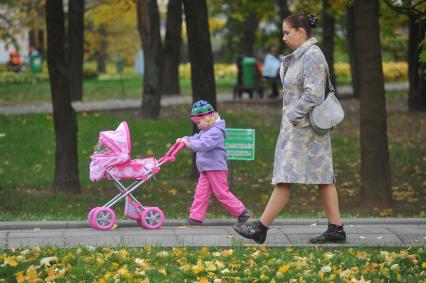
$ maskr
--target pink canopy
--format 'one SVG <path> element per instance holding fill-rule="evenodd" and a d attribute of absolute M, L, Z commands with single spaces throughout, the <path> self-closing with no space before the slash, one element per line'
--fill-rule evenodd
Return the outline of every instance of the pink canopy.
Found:
<path fill-rule="evenodd" d="M 99 134 L 99 141 L 114 153 L 119 153 L 126 154 L 130 155 L 131 151 L 131 145 L 130 134 L 127 123 L 124 121 L 122 121 L 115 131 L 101 131 Z"/>
<path fill-rule="evenodd" d="M 126 122 L 122 122 L 115 131 L 101 131 L 99 134 L 99 140 L 94 153 L 91 157 L 90 172 L 90 181 L 98 181 L 105 178 L 105 171 L 110 168 L 116 165 L 126 163 L 130 161 L 131 146 L 130 133 Z"/>

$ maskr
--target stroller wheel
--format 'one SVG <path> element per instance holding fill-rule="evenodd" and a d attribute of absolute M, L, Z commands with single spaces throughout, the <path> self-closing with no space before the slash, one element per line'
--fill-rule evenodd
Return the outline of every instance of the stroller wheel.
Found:
<path fill-rule="evenodd" d="M 93 219 L 93 215 L 95 211 L 98 207 L 94 207 L 96 208 L 93 208 L 89 211 L 88 216 L 88 223 L 91 227 L 92 225 Z"/>
<path fill-rule="evenodd" d="M 143 212 L 141 216 L 141 226 L 146 229 L 151 230 L 160 228 L 164 221 L 164 214 L 160 208 L 156 207 L 147 207 Z"/>
<path fill-rule="evenodd" d="M 141 228 L 145 228 L 142 222 L 142 214 L 140 214 L 138 219 L 136 219 L 137 225 L 141 227 Z M 150 208 L 149 206 L 145 206 L 143 211 L 144 211 Z"/>
<path fill-rule="evenodd" d="M 112 228 L 116 221 L 116 216 L 113 210 L 109 208 L 105 207 L 98 207 L 93 213 L 92 218 L 92 222 L 91 226 L 96 229 L 99 230 L 104 231 L 109 230 Z"/>

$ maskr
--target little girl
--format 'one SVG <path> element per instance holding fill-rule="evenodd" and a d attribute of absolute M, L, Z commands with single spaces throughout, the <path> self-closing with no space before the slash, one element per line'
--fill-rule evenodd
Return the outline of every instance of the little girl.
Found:
<path fill-rule="evenodd" d="M 225 121 L 220 119 L 219 115 L 207 101 L 199 100 L 193 103 L 191 115 L 191 119 L 197 126 L 200 132 L 189 137 L 178 138 L 175 142 L 182 142 L 190 150 L 196 152 L 196 162 L 197 168 L 200 173 L 191 208 L 189 218 L 185 224 L 189 226 L 196 226 L 201 225 L 203 221 L 208 208 L 210 196 L 213 192 L 218 201 L 220 201 L 230 214 L 238 218 L 238 226 L 242 225 L 252 216 L 252 212 L 233 194 L 229 190 L 227 178 L 228 172 L 226 156 L 227 152 L 224 146 L 224 140 L 226 136 L 226 128 Z"/>

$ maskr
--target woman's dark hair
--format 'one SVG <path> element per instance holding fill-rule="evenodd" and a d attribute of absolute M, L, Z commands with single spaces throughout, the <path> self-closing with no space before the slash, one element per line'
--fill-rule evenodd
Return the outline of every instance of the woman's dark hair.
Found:
<path fill-rule="evenodd" d="M 308 37 L 311 37 L 311 33 L 312 29 L 317 27 L 318 25 L 319 27 L 319 22 L 317 18 L 313 15 L 305 16 L 307 15 L 301 14 L 294 14 L 285 18 L 283 22 L 288 22 L 291 27 L 296 29 L 299 28 L 303 28 L 305 31 Z"/>

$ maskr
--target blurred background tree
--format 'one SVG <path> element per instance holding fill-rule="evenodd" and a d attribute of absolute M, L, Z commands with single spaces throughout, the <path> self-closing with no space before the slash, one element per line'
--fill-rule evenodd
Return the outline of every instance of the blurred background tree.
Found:
<path fill-rule="evenodd" d="M 278 2 L 272 1 L 261 1 L 239 0 L 235 1 L 209 0 L 209 17 L 219 17 L 225 23 L 223 29 L 211 32 L 215 35 L 220 35 L 223 39 L 222 47 L 217 52 L 217 56 L 228 62 L 232 61 L 240 54 L 251 56 L 262 55 L 257 51 L 264 50 L 268 50 L 272 46 L 280 46 L 280 37 L 276 35 L 281 33 L 281 29 L 280 14 L 275 11 L 279 11 Z"/>
<path fill-rule="evenodd" d="M 409 32 L 408 47 L 409 80 L 410 86 L 408 104 L 410 110 L 417 111 L 426 111 L 426 31 L 426 2 L 421 0 L 397 0 L 399 1 L 385 0 L 385 3 L 393 10 L 408 17 L 408 28 Z"/>
<path fill-rule="evenodd" d="M 85 58 L 88 60 L 95 60 L 97 63 L 98 72 L 103 73 L 106 71 L 106 60 L 112 61 L 118 57 L 122 58 L 126 65 L 132 65 L 135 56 L 140 48 L 139 37 L 136 25 L 136 4 L 132 1 L 103 1 L 102 3 L 88 10 L 85 15 Z"/>

